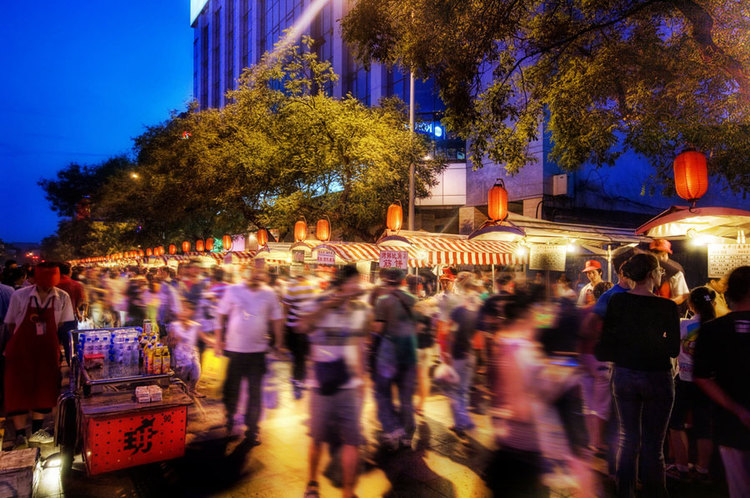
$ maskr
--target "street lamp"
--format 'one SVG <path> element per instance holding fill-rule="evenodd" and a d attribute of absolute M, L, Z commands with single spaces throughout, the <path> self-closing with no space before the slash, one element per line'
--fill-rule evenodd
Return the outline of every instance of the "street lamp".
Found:
<path fill-rule="evenodd" d="M 140 175 L 138 173 L 134 172 L 133 171 L 130 175 L 132 179 L 138 180 L 140 177 Z"/>

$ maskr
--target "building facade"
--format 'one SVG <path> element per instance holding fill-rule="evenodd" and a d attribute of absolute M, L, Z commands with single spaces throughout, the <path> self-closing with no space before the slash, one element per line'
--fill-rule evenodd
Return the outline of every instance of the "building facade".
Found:
<path fill-rule="evenodd" d="M 680 199 L 661 196 L 660 188 L 652 189 L 651 168 L 647 161 L 633 154 L 624 154 L 614 167 L 585 166 L 575 173 L 562 172 L 549 158 L 550 145 L 545 122 L 540 126 L 539 140 L 529 145 L 534 160 L 515 175 L 509 177 L 501 165 L 487 161 L 480 169 L 466 160 L 466 143 L 448 134 L 440 121 L 444 107 L 431 81 L 424 82 L 417 80 L 415 92 L 417 131 L 427 135 L 449 162 L 431 196 L 417 201 L 416 227 L 431 231 L 468 233 L 481 223 L 486 213 L 487 192 L 498 178 L 503 179 L 509 194 L 509 210 L 528 216 L 553 220 L 635 227 L 673 204 L 685 204 Z M 193 78 L 194 96 L 201 109 L 222 107 L 227 104 L 225 93 L 234 88 L 244 68 L 257 64 L 265 52 L 271 51 L 287 30 L 299 23 L 301 32 L 312 37 L 319 58 L 330 62 L 341 79 L 330 91 L 333 96 L 340 97 L 350 94 L 368 105 L 376 105 L 381 98 L 395 96 L 409 102 L 409 73 L 398 68 L 389 69 L 376 63 L 367 70 L 355 61 L 340 32 L 339 20 L 347 14 L 356 0 L 191 0 L 191 25 L 194 30 L 194 69 Z M 721 184 L 711 186 L 703 204 L 746 208 L 748 203 L 741 196 L 727 195 Z"/>

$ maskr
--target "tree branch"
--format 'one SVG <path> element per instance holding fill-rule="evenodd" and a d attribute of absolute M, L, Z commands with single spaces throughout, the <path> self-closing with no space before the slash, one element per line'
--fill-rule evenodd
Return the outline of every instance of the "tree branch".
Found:
<path fill-rule="evenodd" d="M 700 5 L 692 0 L 672 0 L 672 3 L 688 21 L 692 28 L 692 38 L 696 42 L 705 61 L 718 66 L 732 79 L 737 83 L 740 92 L 746 99 L 750 100 L 750 75 L 740 62 L 729 55 L 714 42 L 712 33 L 714 21 L 710 14 Z"/>

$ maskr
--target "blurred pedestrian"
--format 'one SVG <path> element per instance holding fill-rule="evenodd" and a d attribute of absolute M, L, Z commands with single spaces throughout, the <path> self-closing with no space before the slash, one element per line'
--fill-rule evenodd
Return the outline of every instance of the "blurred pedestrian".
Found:
<path fill-rule="evenodd" d="M 309 382 L 311 389 L 310 412 L 310 435 L 312 439 L 309 454 L 309 468 L 308 481 L 305 492 L 305 497 L 317 497 L 319 491 L 318 470 L 323 444 L 327 442 L 331 446 L 341 445 L 342 495 L 348 498 L 354 496 L 357 473 L 358 448 L 364 441 L 360 421 L 364 395 L 365 369 L 365 341 L 370 320 L 370 307 L 361 300 L 362 292 L 359 273 L 354 265 L 347 265 L 338 269 L 326 293 L 312 302 L 308 301 L 295 328 L 296 333 L 309 333 L 313 369 Z"/>
<path fill-rule="evenodd" d="M 686 481 L 692 480 L 689 467 L 689 447 L 686 423 L 692 414 L 692 435 L 696 438 L 697 460 L 694 468 L 698 481 L 708 482 L 711 455 L 713 451 L 711 435 L 711 402 L 693 381 L 693 362 L 694 350 L 702 325 L 716 317 L 715 304 L 715 292 L 707 287 L 697 287 L 691 291 L 687 306 L 695 314 L 692 318 L 680 320 L 680 352 L 678 358 L 678 371 L 675 381 L 675 402 L 670 421 L 670 431 L 671 445 L 674 456 L 674 466 L 667 469 L 667 476 L 676 479 Z"/>
<path fill-rule="evenodd" d="M 234 417 L 239 399 L 242 378 L 248 379 L 249 393 L 245 414 L 246 434 L 247 441 L 254 445 L 260 444 L 258 423 L 261 415 L 261 382 L 266 370 L 266 353 L 269 348 L 269 333 L 273 334 L 276 346 L 282 344 L 282 333 L 283 315 L 280 302 L 274 291 L 266 285 L 267 275 L 266 270 L 247 268 L 245 281 L 227 288 L 217 310 L 218 316 L 214 347 L 216 355 L 226 355 L 229 359 L 224 390 L 224 400 L 227 418 L 226 426 L 228 435 L 232 435 L 234 428 Z"/>
<path fill-rule="evenodd" d="M 693 371 L 694 382 L 717 404 L 718 410 L 715 421 L 715 440 L 718 445 L 724 466 L 731 498 L 750 497 L 750 372 L 747 367 L 747 360 L 750 356 L 750 266 L 742 266 L 732 271 L 728 278 L 726 296 L 732 313 L 702 324 L 695 349 Z"/>
<path fill-rule="evenodd" d="M 597 360 L 614 362 L 613 385 L 614 395 L 620 422 L 621 437 L 616 471 L 618 497 L 635 497 L 639 451 L 642 458 L 640 478 L 645 496 L 666 496 L 665 474 L 663 446 L 674 397 L 674 386 L 671 373 L 671 359 L 679 354 L 679 318 L 676 303 L 654 295 L 653 290 L 659 287 L 664 273 L 656 257 L 650 254 L 637 254 L 624 263 L 622 270 L 625 276 L 635 284 L 631 290 L 613 295 L 608 304 L 603 326 L 601 340 L 596 349 Z"/>
<path fill-rule="evenodd" d="M 385 271 L 383 276 L 387 291 L 376 300 L 373 330 L 382 337 L 376 354 L 375 395 L 378 417 L 383 430 L 383 442 L 388 448 L 396 449 L 399 445 L 410 448 L 416 427 L 414 416 L 413 399 L 416 381 L 417 349 L 416 327 L 413 309 L 416 300 L 414 296 L 400 288 L 404 275 L 400 269 L 392 268 Z M 400 402 L 398 411 L 394 405 L 392 388 L 395 384 Z"/>

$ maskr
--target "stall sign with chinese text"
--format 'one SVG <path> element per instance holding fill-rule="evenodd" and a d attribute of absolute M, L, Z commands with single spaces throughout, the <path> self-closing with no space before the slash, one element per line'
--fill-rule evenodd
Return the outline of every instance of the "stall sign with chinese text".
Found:
<path fill-rule="evenodd" d="M 708 278 L 720 278 L 741 266 L 750 265 L 750 244 L 708 244 L 707 250 L 708 264 Z"/>
<path fill-rule="evenodd" d="M 382 250 L 380 253 L 379 262 L 380 268 L 394 268 L 407 269 L 408 261 L 408 251 L 390 250 Z"/>
<path fill-rule="evenodd" d="M 317 251 L 317 262 L 321 264 L 328 265 L 335 265 L 335 254 L 333 251 L 326 249 L 321 249 Z"/>
<path fill-rule="evenodd" d="M 533 244 L 530 249 L 529 270 L 565 271 L 567 247 L 564 245 L 543 245 Z"/>

